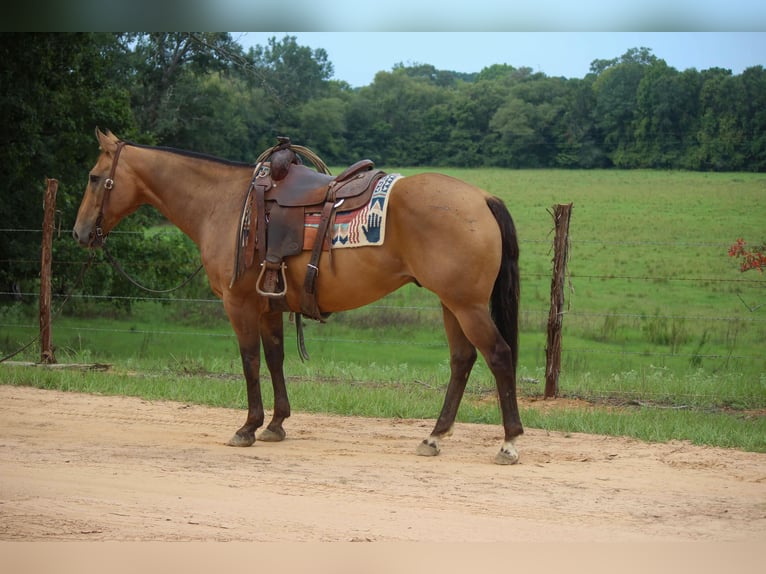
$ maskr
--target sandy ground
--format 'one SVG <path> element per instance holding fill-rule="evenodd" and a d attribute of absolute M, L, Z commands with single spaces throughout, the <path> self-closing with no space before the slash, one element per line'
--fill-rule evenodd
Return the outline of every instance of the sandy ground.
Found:
<path fill-rule="evenodd" d="M 437 458 L 415 457 L 414 448 L 429 432 L 433 421 L 364 419 L 295 413 L 287 422 L 288 440 L 240 449 L 223 445 L 245 417 L 241 411 L 118 397 L 108 397 L 0 386 L 0 541 L 380 541 L 452 542 L 553 541 L 623 542 L 716 541 L 766 543 L 766 455 L 692 446 L 686 443 L 648 444 L 630 439 L 528 430 L 519 441 L 521 463 L 505 468 L 491 463 L 501 441 L 500 427 L 460 424 Z"/>

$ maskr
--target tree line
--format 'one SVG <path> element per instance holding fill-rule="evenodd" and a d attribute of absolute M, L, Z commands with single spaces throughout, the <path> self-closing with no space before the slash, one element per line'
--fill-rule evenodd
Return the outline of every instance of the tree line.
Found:
<path fill-rule="evenodd" d="M 470 74 L 438 69 L 428 64 L 400 65 L 378 72 L 371 84 L 356 89 L 333 77 L 334 68 L 325 50 L 300 46 L 294 36 L 271 37 L 266 44 L 245 50 L 230 33 L 94 33 L 0 34 L 0 183 L 3 200 L 0 204 L 0 285 L 35 278 L 38 272 L 39 237 L 7 231 L 12 228 L 40 229 L 40 193 L 46 176 L 61 181 L 58 205 L 63 226 L 71 228 L 89 170 L 98 154 L 93 134 L 96 125 L 135 142 L 177 147 L 250 162 L 284 134 L 314 150 L 330 165 L 344 166 L 365 157 L 382 166 L 433 166 L 590 169 L 595 168 L 638 168 L 766 172 L 766 72 L 762 66 L 751 67 L 736 75 L 726 68 L 676 70 L 646 47 L 634 48 L 613 59 L 593 61 L 585 78 L 551 77 L 530 68 L 496 64 Z M 160 277 L 176 277 L 180 262 L 164 258 L 167 269 L 152 268 Z M 137 258 L 151 249 L 139 238 L 124 240 Z M 121 225 L 121 230 L 139 227 L 153 216 L 147 213 Z M 58 256 L 77 257 L 63 241 Z M 72 281 L 62 269 L 62 281 Z"/>

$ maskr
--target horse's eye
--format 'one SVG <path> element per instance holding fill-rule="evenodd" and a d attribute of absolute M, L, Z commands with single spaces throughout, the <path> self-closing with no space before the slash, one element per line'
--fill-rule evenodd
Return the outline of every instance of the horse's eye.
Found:
<path fill-rule="evenodd" d="M 94 174 L 90 174 L 89 179 L 90 183 L 95 184 L 99 182 L 100 178 L 99 176 Z"/>

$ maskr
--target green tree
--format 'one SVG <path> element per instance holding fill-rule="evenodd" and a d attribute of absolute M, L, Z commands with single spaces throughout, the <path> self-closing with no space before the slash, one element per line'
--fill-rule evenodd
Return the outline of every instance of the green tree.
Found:
<path fill-rule="evenodd" d="M 507 155 L 507 165 L 511 167 L 556 167 L 562 145 L 566 144 L 567 130 L 565 124 L 566 114 L 571 98 L 570 89 L 566 79 L 560 78 L 550 78 L 542 74 L 528 74 L 512 85 L 504 102 L 498 109 L 490 123 L 490 128 L 499 134 Z"/>
<path fill-rule="evenodd" d="M 242 56 L 242 51 L 228 33 L 158 33 L 127 35 L 127 40 L 132 48 L 131 57 L 133 80 L 131 84 L 131 106 L 137 119 L 139 130 L 150 143 L 170 144 L 184 148 L 192 148 L 191 141 L 184 139 L 190 132 L 190 125 L 201 118 L 191 111 L 203 99 L 212 97 L 211 89 L 204 95 L 208 74 L 215 72 L 223 73 L 232 69 L 232 60 Z M 200 130 L 204 129 L 204 122 L 200 122 Z"/>
<path fill-rule="evenodd" d="M 398 67 L 391 72 L 379 72 L 370 86 L 360 89 L 352 101 L 349 109 L 348 136 L 349 146 L 379 163 L 404 166 L 415 165 L 432 165 L 443 157 L 443 150 L 449 136 L 449 117 L 448 110 L 454 90 L 437 87 L 431 79 L 416 75 L 412 77 L 407 68 Z"/>
<path fill-rule="evenodd" d="M 558 148 L 555 164 L 560 167 L 573 168 L 601 168 L 609 166 L 609 161 L 604 152 L 597 127 L 594 110 L 595 106 L 595 99 L 592 87 L 593 79 L 592 75 L 583 79 L 570 79 L 566 81 L 567 93 L 563 115 L 558 125 Z"/>
<path fill-rule="evenodd" d="M 745 169 L 760 172 L 766 172 L 766 69 L 760 65 L 746 68 L 740 76 L 740 84 L 742 93 L 741 106 L 742 124 L 745 132 L 746 142 L 745 152 L 746 158 Z"/>
<path fill-rule="evenodd" d="M 698 124 L 698 109 L 700 77 L 696 70 L 691 70 L 681 73 L 670 67 L 663 60 L 658 60 L 646 71 L 639 84 L 636 97 L 635 148 L 641 167 L 660 168 L 690 167 L 690 161 L 684 158 L 693 156 L 696 145 L 695 136 Z"/>
<path fill-rule="evenodd" d="M 399 63 L 393 66 L 393 71 L 402 73 L 410 78 L 423 80 L 433 85 L 444 88 L 454 88 L 459 82 L 471 81 L 475 78 L 476 74 L 468 74 L 445 70 L 440 70 L 430 64 L 417 64 L 407 65 Z"/>
<path fill-rule="evenodd" d="M 346 130 L 346 101 L 339 97 L 328 97 L 309 100 L 298 108 L 296 115 L 296 120 L 302 127 L 303 139 L 299 143 L 308 147 L 320 154 L 324 161 L 335 164 L 347 162 L 348 156 L 344 134 Z"/>
<path fill-rule="evenodd" d="M 324 48 L 313 49 L 298 44 L 295 36 L 286 35 L 280 40 L 270 37 L 266 46 L 257 46 L 250 49 L 246 56 L 250 66 L 247 71 L 249 80 L 263 95 L 262 103 L 266 110 L 266 114 L 258 114 L 264 117 L 264 135 L 268 142 L 264 148 L 276 144 L 276 136 L 288 136 L 296 143 L 318 147 L 315 151 L 321 155 L 328 153 L 328 159 L 342 155 L 342 142 L 338 139 L 344 123 L 337 114 L 342 109 L 345 116 L 345 101 L 348 85 L 342 82 L 332 81 L 333 67 Z M 326 118 L 321 117 L 321 105 L 329 105 Z M 312 126 L 305 122 L 314 120 L 320 125 Z M 329 146 L 330 152 L 320 149 L 325 145 Z"/>
<path fill-rule="evenodd" d="M 728 69 L 714 68 L 702 72 L 702 85 L 700 95 L 700 126 L 698 134 L 699 146 L 697 166 L 704 170 L 722 171 L 742 169 L 746 160 L 745 147 L 746 141 L 738 114 L 740 94 L 739 80 Z"/>
<path fill-rule="evenodd" d="M 176 118 L 173 139 L 169 142 L 178 147 L 211 154 L 229 159 L 243 161 L 253 161 L 261 149 L 270 145 L 265 137 L 258 139 L 257 134 L 267 130 L 269 110 L 269 103 L 262 103 L 263 91 L 249 88 L 241 78 L 213 71 L 205 74 L 196 74 L 177 84 L 176 91 L 180 104 Z M 251 140 L 255 134 L 256 141 Z"/>
<path fill-rule="evenodd" d="M 298 44 L 295 36 L 286 35 L 279 41 L 274 37 L 269 38 L 267 46 L 257 46 L 249 50 L 248 57 L 256 67 L 259 80 L 273 96 L 286 108 L 320 97 L 325 95 L 326 83 L 333 75 L 334 70 L 326 52 L 323 48 L 312 49 Z"/>
<path fill-rule="evenodd" d="M 596 75 L 593 87 L 595 98 L 595 106 L 594 110 L 598 128 L 602 136 L 604 149 L 611 162 L 618 167 L 636 167 L 641 162 L 634 144 L 634 124 L 637 119 L 637 99 L 638 87 L 645 73 L 658 60 L 648 48 L 634 48 L 629 50 L 618 59 L 610 60 L 595 60 L 591 65 L 591 72 Z"/>
<path fill-rule="evenodd" d="M 41 206 L 46 176 L 60 181 L 57 203 L 62 229 L 71 229 L 79 200 L 97 151 L 92 134 L 95 125 L 110 126 L 125 133 L 133 133 L 134 123 L 129 104 L 126 73 L 126 51 L 118 36 L 111 34 L 0 34 L 0 116 L 4 117 L 0 130 L 0 182 L 2 199 L 0 206 L 0 282 L 1 287 L 14 283 L 23 285 L 22 290 L 31 291 L 39 273 L 40 235 L 26 231 L 40 229 L 43 216 Z M 70 267 L 58 270 L 61 282 L 78 271 Z M 82 252 L 72 259 L 82 258 Z"/>
<path fill-rule="evenodd" d="M 465 166 L 498 165 L 502 164 L 506 155 L 499 141 L 498 133 L 490 129 L 490 122 L 507 96 L 508 87 L 504 79 L 516 69 L 510 66 L 493 66 L 484 69 L 479 73 L 475 82 L 461 84 L 457 86 L 450 109 L 452 119 L 448 141 L 449 158 L 452 165 Z"/>

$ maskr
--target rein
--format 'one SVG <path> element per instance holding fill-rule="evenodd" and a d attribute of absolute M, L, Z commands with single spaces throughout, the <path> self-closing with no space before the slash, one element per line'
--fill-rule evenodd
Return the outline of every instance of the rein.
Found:
<path fill-rule="evenodd" d="M 147 292 L 158 294 L 163 294 L 175 291 L 187 285 L 202 269 L 204 265 L 200 264 L 180 285 L 172 288 L 160 290 L 150 288 L 141 284 L 127 273 L 106 247 L 106 238 L 108 234 L 104 234 L 102 226 L 104 217 L 104 210 L 110 193 L 114 186 L 114 179 L 118 160 L 122 151 L 126 144 L 124 141 L 119 141 L 117 145 L 109 175 L 104 184 L 105 189 L 99 213 L 96 220 L 95 229 L 95 235 L 99 240 L 100 246 L 115 270 L 128 280 L 133 285 Z"/>
<path fill-rule="evenodd" d="M 133 285 L 147 292 L 158 294 L 163 294 L 175 291 L 187 285 L 203 268 L 203 264 L 199 265 L 182 283 L 177 286 L 167 289 L 158 290 L 147 287 L 141 284 L 135 279 L 130 276 L 122 267 L 107 248 L 104 243 L 101 248 L 114 268 L 118 272 Z"/>

